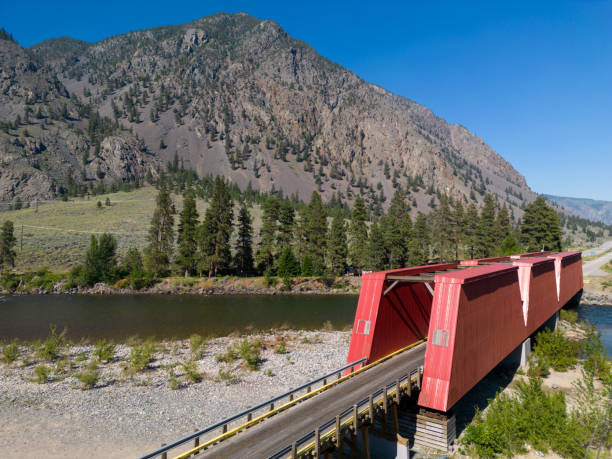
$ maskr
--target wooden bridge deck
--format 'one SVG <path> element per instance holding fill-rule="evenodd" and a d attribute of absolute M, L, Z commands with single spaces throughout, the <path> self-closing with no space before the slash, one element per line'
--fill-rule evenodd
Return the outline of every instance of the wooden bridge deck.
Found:
<path fill-rule="evenodd" d="M 382 387 L 405 375 L 423 364 L 425 354 L 426 342 L 416 347 L 387 360 L 320 394 L 266 420 L 209 449 L 196 457 L 226 458 L 230 457 L 253 458 L 261 458 L 268 457 L 337 415 L 346 409 Z"/>

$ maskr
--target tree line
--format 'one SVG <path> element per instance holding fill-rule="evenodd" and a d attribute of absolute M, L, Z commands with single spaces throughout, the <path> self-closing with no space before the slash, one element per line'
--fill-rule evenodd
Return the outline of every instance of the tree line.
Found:
<path fill-rule="evenodd" d="M 326 206 L 318 192 L 314 190 L 308 204 L 297 206 L 293 200 L 271 194 L 261 201 L 261 226 L 256 233 L 253 227 L 252 207 L 246 199 L 236 205 L 231 186 L 222 177 L 216 177 L 212 183 L 207 208 L 202 217 L 198 213 L 194 191 L 188 190 L 184 193 L 182 209 L 177 213 L 168 185 L 160 184 L 144 250 L 132 248 L 119 260 L 116 240 L 110 233 L 92 237 L 83 264 L 72 269 L 71 278 L 76 285 L 92 285 L 97 282 L 111 283 L 126 277 L 133 288 L 142 288 L 167 275 L 204 276 L 233 275 L 246 276 L 259 275 L 288 277 L 303 276 L 337 276 L 349 272 L 355 273 L 469 258 L 491 257 L 524 251 L 561 250 L 561 225 L 557 214 L 541 196 L 526 206 L 521 225 L 513 228 L 507 206 L 497 204 L 492 195 L 487 194 L 481 210 L 471 203 L 466 209 L 461 202 L 442 195 L 438 205 L 427 215 L 419 211 L 413 219 L 408 198 L 400 189 L 396 191 L 387 210 L 379 217 L 367 210 L 365 201 L 360 197 L 356 198 L 348 216 L 343 208 Z M 0 267 L 14 267 L 16 253 L 12 222 L 6 221 L 0 231 Z"/>
<path fill-rule="evenodd" d="M 167 186 L 160 187 L 144 250 L 130 249 L 120 265 L 117 260 L 116 243 L 112 235 L 93 236 L 84 265 L 75 269 L 73 275 L 84 286 L 99 281 L 112 281 L 126 275 L 135 285 L 144 286 L 156 279 L 174 274 L 189 276 L 250 275 L 280 276 L 286 278 L 301 276 L 337 276 L 346 273 L 397 268 L 428 263 L 505 255 L 522 251 L 561 250 L 561 230 L 558 216 L 542 197 L 526 206 L 522 225 L 513 228 L 507 207 L 498 205 L 492 195 L 486 195 L 483 208 L 479 210 L 472 203 L 465 209 L 461 203 L 443 195 L 438 206 L 428 215 L 419 212 L 413 220 L 406 196 L 399 190 L 395 193 L 386 212 L 380 218 L 370 214 L 362 198 L 356 198 L 348 219 L 341 209 L 329 211 L 318 192 L 314 191 L 308 204 L 296 209 L 292 201 L 269 195 L 261 205 L 261 228 L 255 233 L 251 208 L 245 200 L 236 207 L 231 195 L 229 186 L 220 176 L 214 180 L 207 208 L 201 219 L 197 210 L 196 199 L 191 191 L 184 193 L 182 210 L 177 211 Z"/>

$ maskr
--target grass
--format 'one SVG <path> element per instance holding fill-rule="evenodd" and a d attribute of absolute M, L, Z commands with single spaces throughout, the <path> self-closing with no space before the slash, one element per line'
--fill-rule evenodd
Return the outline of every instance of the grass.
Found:
<path fill-rule="evenodd" d="M 17 271 L 34 270 L 47 267 L 52 271 L 66 271 L 76 264 L 82 263 L 89 244 L 90 234 L 94 233 L 111 232 L 117 238 L 119 255 L 125 254 L 130 247 L 143 248 L 146 244 L 146 234 L 155 204 L 157 190 L 153 187 L 148 186 L 129 192 L 119 192 L 87 198 L 75 198 L 65 202 L 60 200 L 38 204 L 38 210 L 34 207 L 2 212 L 2 220 L 12 220 L 15 226 L 16 236 L 20 239 L 23 224 L 23 250 L 17 255 L 16 266 Z M 257 204 L 251 208 L 255 235 L 261 224 L 261 210 Z M 203 200 L 197 199 L 197 211 L 202 217 L 207 206 Z M 96 201 L 105 202 L 106 198 L 110 199 L 112 206 L 97 208 Z M 178 211 L 181 207 L 182 197 L 172 195 Z"/>
<path fill-rule="evenodd" d="M 9 365 L 16 361 L 19 356 L 19 348 L 16 342 L 11 342 L 3 347 L 1 361 L 8 365 Z"/>
<path fill-rule="evenodd" d="M 281 340 L 275 348 L 275 353 L 278 354 L 285 354 L 288 352 L 286 346 L 286 344 L 284 340 Z"/>
<path fill-rule="evenodd" d="M 34 372 L 34 376 L 35 376 L 34 380 L 39 383 L 45 383 L 49 381 L 49 377 L 51 372 L 51 369 L 45 365 L 44 364 L 40 364 L 35 367 Z"/>
<path fill-rule="evenodd" d="M 202 356 L 204 349 L 207 340 L 199 335 L 195 334 L 190 337 L 190 348 L 192 355 L 194 359 L 198 359 Z"/>
<path fill-rule="evenodd" d="M 188 380 L 194 383 L 198 383 L 202 381 L 203 375 L 198 371 L 197 362 L 192 358 L 181 363 L 184 372 Z"/>
<path fill-rule="evenodd" d="M 65 344 L 65 342 L 63 334 L 58 334 L 55 325 L 50 325 L 50 333 L 48 338 L 38 345 L 35 353 L 37 358 L 43 360 L 50 361 L 54 360 L 58 357 L 63 345 Z"/>
<path fill-rule="evenodd" d="M 115 354 L 115 344 L 111 341 L 107 343 L 106 339 L 102 339 L 97 341 L 95 345 L 93 350 L 93 354 L 99 362 L 106 362 L 110 363 L 113 361 Z"/>
<path fill-rule="evenodd" d="M 217 356 L 217 362 L 232 363 L 241 358 L 244 360 L 250 370 L 258 370 L 261 362 L 261 340 L 245 338 L 239 341 L 235 341 L 228 346 L 225 353 Z"/>
<path fill-rule="evenodd" d="M 75 375 L 75 376 L 82 384 L 82 390 L 93 388 L 95 387 L 99 379 L 99 372 L 96 360 L 91 360 L 85 369 Z"/>
<path fill-rule="evenodd" d="M 218 382 L 224 382 L 228 385 L 238 382 L 238 378 L 234 373 L 231 367 L 223 365 L 218 369 L 218 374 L 216 380 Z"/>
<path fill-rule="evenodd" d="M 129 373 L 134 374 L 142 372 L 149 368 L 149 364 L 153 359 L 155 352 L 155 345 L 149 341 L 141 344 L 133 345 L 129 355 L 126 360 L 126 371 Z"/>

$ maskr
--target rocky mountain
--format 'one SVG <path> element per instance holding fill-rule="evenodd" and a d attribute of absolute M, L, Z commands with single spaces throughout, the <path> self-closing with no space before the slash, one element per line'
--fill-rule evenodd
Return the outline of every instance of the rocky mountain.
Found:
<path fill-rule="evenodd" d="M 0 199 L 56 195 L 64 190 L 102 181 L 126 181 L 154 171 L 177 155 L 185 167 L 203 174 L 224 175 L 242 187 L 283 190 L 287 194 L 295 193 L 305 200 L 315 188 L 329 199 L 333 194 L 351 202 L 357 193 L 366 197 L 372 205 L 388 200 L 397 186 L 409 191 L 414 209 L 426 210 L 438 191 L 454 198 L 481 203 L 486 192 L 493 193 L 519 216 L 521 203 L 535 199 L 523 176 L 479 138 L 460 125 L 450 125 L 423 106 L 360 79 L 352 72 L 322 57 L 307 44 L 290 37 L 277 23 L 241 14 L 218 14 L 179 26 L 161 27 L 115 36 L 93 44 L 67 38 L 51 39 L 26 50 L 9 40 L 0 40 L 0 120 L 4 128 L 0 135 Z"/>
<path fill-rule="evenodd" d="M 597 222 L 602 222 L 608 225 L 612 225 L 612 202 L 608 201 L 597 200 L 580 198 L 564 197 L 549 195 L 544 195 L 548 200 L 561 206 L 569 212 L 583 218 Z"/>

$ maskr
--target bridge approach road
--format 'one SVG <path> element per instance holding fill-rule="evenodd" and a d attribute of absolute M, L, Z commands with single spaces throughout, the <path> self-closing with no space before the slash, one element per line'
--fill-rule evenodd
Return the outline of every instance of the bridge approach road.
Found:
<path fill-rule="evenodd" d="M 381 363 L 303 402 L 260 423 L 209 449 L 203 456 L 209 458 L 225 458 L 229 457 L 256 458 L 268 457 L 310 432 L 316 427 L 333 418 L 341 412 L 381 388 L 384 384 L 389 384 L 423 364 L 427 343 L 423 343 Z"/>

